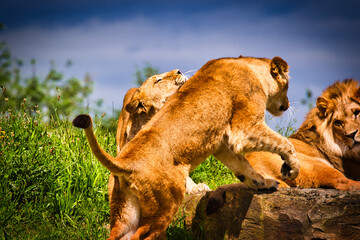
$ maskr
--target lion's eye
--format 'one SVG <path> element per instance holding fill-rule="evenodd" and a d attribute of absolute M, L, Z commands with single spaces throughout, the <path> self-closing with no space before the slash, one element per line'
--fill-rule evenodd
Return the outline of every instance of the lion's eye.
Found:
<path fill-rule="evenodd" d="M 359 115 L 360 111 L 359 109 L 356 109 L 354 112 L 355 118 Z"/>
<path fill-rule="evenodd" d="M 335 120 L 334 123 L 335 126 L 340 127 L 344 124 L 343 123 L 341 120 Z"/>
<path fill-rule="evenodd" d="M 162 78 L 157 79 L 154 83 L 154 84 L 158 83 L 162 81 Z"/>

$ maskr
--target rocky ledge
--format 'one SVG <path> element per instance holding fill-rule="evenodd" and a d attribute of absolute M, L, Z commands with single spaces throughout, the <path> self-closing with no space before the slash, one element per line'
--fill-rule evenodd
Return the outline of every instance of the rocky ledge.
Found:
<path fill-rule="evenodd" d="M 187 196 L 182 210 L 185 217 L 184 222 L 185 226 L 193 232 L 198 239 L 214 240 L 233 239 L 249 239 L 253 240 L 262 239 L 275 240 L 290 239 L 310 239 L 314 240 L 329 239 L 360 239 L 360 192 L 350 192 L 322 189 L 283 189 L 273 192 L 259 192 L 248 189 L 244 184 L 231 184 L 219 188 L 212 192 L 197 195 Z"/>

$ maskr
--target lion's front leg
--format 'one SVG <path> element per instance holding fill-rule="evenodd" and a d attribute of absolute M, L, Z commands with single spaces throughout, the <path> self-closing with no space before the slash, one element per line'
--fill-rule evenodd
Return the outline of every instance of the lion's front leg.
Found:
<path fill-rule="evenodd" d="M 213 155 L 232 171 L 233 171 L 236 176 L 239 180 L 243 182 L 250 188 L 257 190 L 269 190 L 273 191 L 277 189 L 279 183 L 273 179 L 265 179 L 263 176 L 256 172 L 244 156 L 240 155 L 236 155 L 229 147 L 225 142 Z"/>
<path fill-rule="evenodd" d="M 271 129 L 264 123 L 257 123 L 252 125 L 248 128 L 244 127 L 238 130 L 236 128 L 231 130 L 229 137 L 229 144 L 232 150 L 238 155 L 244 152 L 262 151 L 266 151 L 274 153 L 279 154 L 284 161 L 281 170 L 282 179 L 294 179 L 298 176 L 299 172 L 299 167 L 300 165 L 296 155 L 295 149 L 289 140 Z"/>

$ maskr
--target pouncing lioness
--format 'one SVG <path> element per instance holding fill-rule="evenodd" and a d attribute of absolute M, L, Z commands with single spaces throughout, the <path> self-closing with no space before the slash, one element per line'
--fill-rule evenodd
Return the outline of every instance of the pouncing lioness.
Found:
<path fill-rule="evenodd" d="M 238 58 L 223 58 L 209 61 L 172 96 L 163 107 L 138 133 L 132 140 L 125 145 L 118 156 L 114 158 L 100 148 L 92 131 L 92 119 L 87 115 L 80 115 L 72 122 L 75 126 L 84 128 L 92 151 L 102 164 L 116 176 L 123 181 L 128 193 L 129 205 L 134 208 L 134 213 L 129 224 L 128 232 L 135 232 L 131 239 L 152 239 L 165 237 L 165 231 L 183 200 L 185 193 L 185 182 L 189 172 L 212 154 L 232 170 L 241 179 L 252 188 L 263 189 L 276 188 L 278 183 L 271 179 L 265 179 L 253 169 L 241 153 L 261 150 L 273 152 L 279 154 L 285 161 L 281 170 L 284 179 L 294 179 L 298 174 L 299 166 L 293 146 L 288 139 L 273 131 L 265 124 L 264 117 L 265 110 L 276 116 L 280 116 L 289 106 L 287 95 L 288 83 L 288 65 L 283 59 L 276 57 L 272 59 L 245 57 Z M 123 231 L 119 237 L 128 233 Z"/>

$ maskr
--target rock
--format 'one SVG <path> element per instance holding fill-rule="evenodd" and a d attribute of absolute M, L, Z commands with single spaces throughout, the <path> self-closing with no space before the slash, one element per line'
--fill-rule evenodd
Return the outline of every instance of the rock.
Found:
<path fill-rule="evenodd" d="M 321 189 L 300 189 L 296 188 L 282 189 L 272 193 L 268 192 L 257 192 L 247 188 L 244 184 L 233 184 L 223 186 L 214 191 L 201 195 L 187 196 L 183 208 L 185 216 L 184 224 L 187 228 L 192 230 L 197 239 L 217 240 L 228 239 L 267 239 L 271 240 L 294 239 L 309 239 L 313 240 L 328 239 L 360 239 L 360 191 L 355 192 Z"/>

